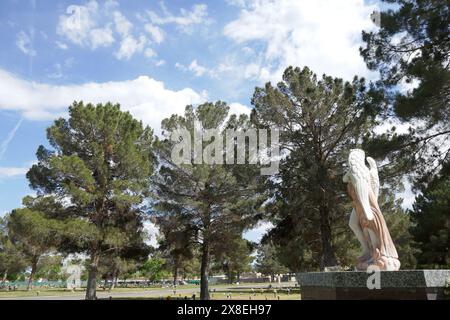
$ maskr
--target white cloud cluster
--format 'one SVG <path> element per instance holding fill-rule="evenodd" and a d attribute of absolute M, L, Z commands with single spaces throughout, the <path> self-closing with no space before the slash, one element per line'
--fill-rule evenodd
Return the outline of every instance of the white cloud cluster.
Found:
<path fill-rule="evenodd" d="M 130 35 L 122 39 L 119 50 L 115 53 L 115 56 L 120 60 L 127 60 L 131 58 L 136 52 L 142 52 L 144 49 L 147 42 L 146 36 L 142 35 L 137 39 L 134 36 Z"/>
<path fill-rule="evenodd" d="M 370 76 L 365 64 L 359 54 L 359 48 L 362 44 L 361 31 L 376 28 L 370 19 L 370 14 L 375 9 L 374 5 L 368 4 L 363 0 L 318 0 L 314 1 L 300 0 L 285 0 L 281 1 L 269 0 L 249 0 L 245 1 L 230 1 L 234 5 L 242 6 L 238 19 L 227 24 L 224 29 L 224 34 L 236 42 L 242 44 L 257 42 L 264 44 L 263 61 L 258 64 L 249 65 L 246 71 L 247 76 L 263 80 L 267 78 L 279 82 L 283 71 L 288 65 L 299 66 L 308 66 L 318 74 L 325 73 L 350 79 L 356 74 Z"/>
<path fill-rule="evenodd" d="M 72 43 L 81 46 L 86 46 L 93 50 L 102 47 L 109 47 L 116 42 L 116 37 L 118 37 L 120 43 L 115 55 L 118 59 L 129 59 L 136 53 L 143 53 L 148 42 L 146 37 L 143 33 L 136 37 L 132 32 L 133 24 L 118 10 L 119 4 L 113 0 L 108 0 L 100 5 L 97 1 L 92 0 L 83 5 L 71 5 L 67 7 L 66 14 L 60 15 L 57 29 L 57 33 Z M 59 48 L 64 50 L 68 48 L 67 44 L 57 41 L 56 43 Z"/>
<path fill-rule="evenodd" d="M 207 24 L 211 22 L 208 18 L 207 5 L 205 4 L 196 4 L 192 6 L 191 10 L 187 10 L 182 8 L 181 7 L 179 15 L 173 15 L 165 6 L 161 1 L 161 8 L 163 12 L 163 15 L 159 15 L 153 11 L 148 11 L 148 15 L 153 25 L 157 25 L 174 24 L 182 31 L 187 32 L 191 31 L 190 26 L 198 24 Z"/>
<path fill-rule="evenodd" d="M 109 47 L 114 41 L 114 39 L 110 25 L 110 23 L 102 27 L 97 26 L 100 15 L 100 9 L 98 3 L 94 0 L 93 0 L 84 5 L 71 5 L 67 7 L 66 12 L 67 13 L 60 16 L 57 28 L 57 33 L 67 39 L 71 42 L 78 45 L 86 45 L 93 49 L 100 47 Z"/>
<path fill-rule="evenodd" d="M 16 44 L 19 49 L 25 54 L 32 57 L 36 55 L 36 52 L 33 46 L 33 42 L 32 39 L 34 35 L 34 30 L 32 29 L 29 33 L 22 31 L 18 33 L 16 40 Z"/>
<path fill-rule="evenodd" d="M 20 176 L 24 176 L 27 172 L 29 169 L 30 168 L 22 167 L 0 167 L 0 179 L 6 178 L 10 178 Z"/>
<path fill-rule="evenodd" d="M 133 24 L 119 11 L 114 11 L 113 15 L 115 24 L 116 31 L 123 37 L 125 37 L 129 35 L 133 26 Z"/>
<path fill-rule="evenodd" d="M 109 0 L 100 3 L 95 0 L 91 0 L 83 5 L 71 5 L 67 7 L 66 13 L 60 16 L 57 28 L 57 33 L 73 44 L 87 47 L 94 50 L 100 47 L 109 47 L 118 40 L 119 46 L 114 55 L 121 60 L 127 60 L 137 53 L 141 53 L 150 58 L 156 58 L 158 53 L 149 45 L 160 44 L 165 40 L 165 32 L 160 26 L 168 24 L 174 24 L 186 33 L 192 25 L 199 24 L 207 22 L 207 6 L 203 4 L 194 5 L 191 10 L 180 9 L 180 15 L 172 15 L 161 1 L 161 7 L 163 12 L 161 16 L 152 11 L 148 11 L 146 16 L 139 15 L 142 25 L 134 25 L 119 9 L 119 3 L 115 0 Z M 57 41 L 55 45 L 64 50 L 68 48 L 67 44 Z M 161 66 L 161 60 L 154 62 Z"/>
<path fill-rule="evenodd" d="M 120 60 L 127 60 L 131 58 L 135 53 L 141 53 L 145 50 L 147 58 L 151 56 L 147 52 L 151 52 L 148 50 L 152 50 L 154 54 L 152 56 L 156 56 L 156 52 L 155 52 L 150 48 L 145 49 L 148 42 L 148 40 L 146 36 L 142 34 L 139 35 L 139 37 L 135 37 L 132 33 L 133 25 L 120 11 L 116 10 L 113 13 L 115 28 L 121 38 L 120 46 L 117 52 L 115 52 L 115 56 Z"/>
<path fill-rule="evenodd" d="M 0 69 L 0 109 L 16 110 L 22 113 L 26 118 L 38 120 L 43 119 L 52 119 L 57 116 L 65 114 L 69 105 L 76 100 L 94 103 L 117 102 L 121 104 L 123 110 L 127 110 L 137 118 L 156 129 L 160 128 L 160 121 L 174 113 L 182 114 L 186 105 L 191 104 L 196 104 L 206 101 L 206 92 L 199 93 L 189 88 L 176 91 L 165 88 L 164 83 L 145 76 L 141 76 L 134 80 L 98 83 L 94 82 L 76 85 L 52 85 L 24 80 L 10 73 Z"/>
<path fill-rule="evenodd" d="M 247 106 L 240 103 L 232 103 L 229 105 L 230 109 L 230 113 L 233 114 L 239 115 L 241 114 L 245 114 L 250 115 L 250 113 L 251 109 Z"/>
<path fill-rule="evenodd" d="M 149 23 L 145 25 L 145 30 L 149 33 L 152 40 L 153 41 L 158 44 L 162 43 L 165 37 L 164 32 L 161 28 L 150 23 Z"/>
<path fill-rule="evenodd" d="M 187 65 L 187 66 L 181 63 L 177 62 L 175 63 L 175 67 L 180 70 L 184 72 L 188 71 L 194 74 L 194 76 L 199 77 L 206 75 L 210 77 L 211 78 L 217 78 L 219 68 L 208 68 L 198 63 L 197 59 L 193 59 L 189 65 Z"/>

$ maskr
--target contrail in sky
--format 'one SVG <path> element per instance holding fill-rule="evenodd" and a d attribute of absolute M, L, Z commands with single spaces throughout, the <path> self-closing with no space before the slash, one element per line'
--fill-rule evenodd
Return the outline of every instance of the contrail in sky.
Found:
<path fill-rule="evenodd" d="M 13 139 L 14 138 L 17 131 L 20 127 L 23 121 L 23 118 L 21 118 L 17 123 L 13 129 L 9 132 L 6 138 L 0 145 L 0 159 L 2 159 L 10 143 Z"/>

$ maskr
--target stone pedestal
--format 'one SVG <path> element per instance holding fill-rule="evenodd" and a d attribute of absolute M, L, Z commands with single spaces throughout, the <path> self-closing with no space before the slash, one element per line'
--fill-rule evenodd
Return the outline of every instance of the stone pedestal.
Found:
<path fill-rule="evenodd" d="M 399 271 L 380 271 L 378 274 L 372 273 L 353 271 L 345 272 L 316 272 L 300 273 L 296 274 L 296 278 L 300 286 L 302 300 L 372 300 L 376 299 L 385 300 L 427 300 L 450 299 L 450 270 L 403 270 Z M 379 276 L 379 289 L 368 289 L 373 286 L 375 276 Z"/>

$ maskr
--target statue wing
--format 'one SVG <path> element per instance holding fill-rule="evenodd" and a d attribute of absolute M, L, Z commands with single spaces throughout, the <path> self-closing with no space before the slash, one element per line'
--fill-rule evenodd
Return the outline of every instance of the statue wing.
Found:
<path fill-rule="evenodd" d="M 363 213 L 368 220 L 373 220 L 374 218 L 373 212 L 372 212 L 369 199 L 370 181 L 370 175 L 369 168 L 365 165 L 364 161 L 364 157 L 353 157 L 350 154 L 349 161 L 349 172 L 350 180 L 355 190 L 356 195 L 363 209 Z"/>
<path fill-rule="evenodd" d="M 379 180 L 378 171 L 376 163 L 374 159 L 370 157 L 367 157 L 366 159 L 369 164 L 370 170 L 369 169 L 370 177 L 370 183 L 376 199 L 378 199 L 380 184 Z"/>

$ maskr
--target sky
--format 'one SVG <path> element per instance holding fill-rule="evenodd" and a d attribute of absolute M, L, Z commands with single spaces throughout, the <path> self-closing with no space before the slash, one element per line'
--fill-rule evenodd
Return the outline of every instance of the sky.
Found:
<path fill-rule="evenodd" d="M 377 27 L 370 21 L 370 14 L 381 6 L 376 1 L 358 0 L 265 0 L 189 1 L 113 0 L 109 1 L 1 0 L 0 8 L 0 216 L 21 205 L 21 198 L 31 193 L 25 175 L 28 169 L 36 160 L 35 153 L 39 145 L 47 146 L 46 129 L 58 117 L 67 115 L 67 108 L 74 100 L 95 103 L 111 101 L 120 103 L 122 108 L 152 127 L 159 133 L 161 120 L 174 113 L 182 113 L 186 105 L 218 100 L 227 101 L 233 113 L 249 113 L 254 88 L 270 81 L 274 83 L 280 81 L 283 70 L 290 65 L 302 67 L 307 66 L 318 74 L 324 73 L 350 80 L 355 74 L 373 80 L 377 75 L 367 69 L 359 54 L 362 30 L 373 30 Z M 270 225 L 263 224 L 245 234 L 248 239 L 258 240 Z"/>

